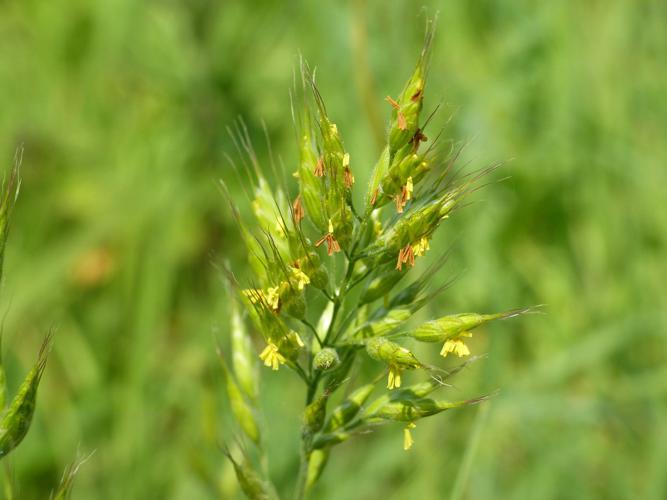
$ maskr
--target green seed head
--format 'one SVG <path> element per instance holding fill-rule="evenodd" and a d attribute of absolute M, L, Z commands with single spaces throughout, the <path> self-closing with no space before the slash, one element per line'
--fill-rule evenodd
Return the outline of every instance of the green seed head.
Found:
<path fill-rule="evenodd" d="M 304 412 L 304 432 L 311 435 L 319 431 L 323 427 L 326 414 L 326 405 L 329 395 L 328 393 L 325 393 L 319 397 L 312 403 L 307 406 Z"/>
<path fill-rule="evenodd" d="M 313 360 L 313 365 L 316 370 L 327 371 L 337 367 L 340 362 L 339 356 L 335 349 L 326 347 L 328 348 L 324 348 L 316 354 Z"/>

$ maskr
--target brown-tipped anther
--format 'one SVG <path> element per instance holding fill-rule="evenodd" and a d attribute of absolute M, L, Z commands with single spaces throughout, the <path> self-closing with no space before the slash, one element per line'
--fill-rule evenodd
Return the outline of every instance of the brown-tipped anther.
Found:
<path fill-rule="evenodd" d="M 400 106 L 397 101 L 396 101 L 392 98 L 389 96 L 388 95 L 385 99 L 394 109 L 399 110 L 400 110 Z"/>
<path fill-rule="evenodd" d="M 314 175 L 318 177 L 322 177 L 325 175 L 324 168 L 324 161 L 323 157 L 320 157 L 317 162 L 316 166 L 314 170 Z"/>
<path fill-rule="evenodd" d="M 416 102 L 422 98 L 423 94 L 423 89 L 419 88 L 411 97 L 412 102 Z"/>
<path fill-rule="evenodd" d="M 397 115 L 398 121 L 398 125 L 399 129 L 403 131 L 407 129 L 407 123 L 405 118 L 402 112 L 398 111 Z"/>
<path fill-rule="evenodd" d="M 354 177 L 349 166 L 350 162 L 350 157 L 349 153 L 345 153 L 343 157 L 342 163 L 344 170 L 344 183 L 347 189 L 351 188 L 354 182 Z"/>
<path fill-rule="evenodd" d="M 342 250 L 339 244 L 336 240 L 333 233 L 333 225 L 331 220 L 329 220 L 328 232 L 319 240 L 315 244 L 316 247 L 319 247 L 322 243 L 326 243 L 327 247 L 327 254 L 330 256 Z"/>
<path fill-rule="evenodd" d="M 328 233 L 315 243 L 315 247 L 319 247 L 322 243 L 326 243 L 327 247 L 327 255 L 330 256 L 336 253 L 342 251 L 339 244 L 331 233 Z"/>
<path fill-rule="evenodd" d="M 403 264 L 407 264 L 414 268 L 415 257 L 414 252 L 412 246 L 409 244 L 399 251 L 399 253 L 396 268 L 398 271 L 402 270 Z"/>
<path fill-rule="evenodd" d="M 403 213 L 404 208 L 408 201 L 412 198 L 413 188 L 413 183 L 411 175 L 407 180 L 406 184 L 402 188 L 400 194 L 395 197 L 396 208 L 398 213 Z"/>
<path fill-rule="evenodd" d="M 374 206 L 377 200 L 378 195 L 379 191 L 379 188 L 376 188 L 373 192 L 372 198 L 371 198 L 370 203 L 373 207 Z"/>
<path fill-rule="evenodd" d="M 399 194 L 394 197 L 396 208 L 397 213 L 403 213 L 404 205 L 405 207 L 406 202 L 404 199 L 402 194 Z"/>
<path fill-rule="evenodd" d="M 345 167 L 344 172 L 344 183 L 347 189 L 351 188 L 354 183 L 354 177 L 349 167 Z"/>
<path fill-rule="evenodd" d="M 417 151 L 421 142 L 425 142 L 429 139 L 422 133 L 421 129 L 418 128 L 410 141 L 413 147 L 413 151 Z"/>
<path fill-rule="evenodd" d="M 407 130 L 407 123 L 405 117 L 401 111 L 399 103 L 389 96 L 387 95 L 386 100 L 393 108 L 397 110 L 398 129 L 403 130 Z"/>
<path fill-rule="evenodd" d="M 295 223 L 299 224 L 302 219 L 304 218 L 305 214 L 300 195 L 298 195 L 293 203 L 293 215 Z"/>

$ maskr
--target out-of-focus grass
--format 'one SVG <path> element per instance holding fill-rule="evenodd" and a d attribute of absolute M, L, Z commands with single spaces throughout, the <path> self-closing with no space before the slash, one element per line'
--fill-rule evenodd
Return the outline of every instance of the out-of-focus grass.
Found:
<path fill-rule="evenodd" d="M 224 295 L 211 262 L 222 257 L 243 263 L 235 231 L 214 181 L 233 178 L 223 153 L 234 151 L 225 129 L 239 113 L 247 122 L 263 163 L 268 161 L 260 121 L 265 121 L 274 152 L 291 170 L 295 147 L 287 94 L 298 51 L 318 67 L 318 83 L 351 153 L 356 176 L 363 183 L 377 154 L 372 125 L 389 114 L 381 99 L 400 90 L 420 45 L 424 13 L 410 2 L 291 3 L 261 2 L 46 2 L 27 0 L 0 4 L 0 155 L 9 167 L 16 143 L 25 142 L 24 183 L 8 248 L 4 310 L 10 381 L 16 384 L 47 327 L 57 326 L 54 355 L 44 377 L 34 427 L 11 460 L 22 498 L 44 498 L 78 448 L 98 450 L 78 476 L 74 498 L 209 498 L 232 493 L 230 475 L 216 444 L 226 428 L 212 333 L 224 337 Z M 464 498 L 665 498 L 667 457 L 666 289 L 667 81 L 667 8 L 659 2 L 461 2 L 426 2 L 440 17 L 426 106 L 444 105 L 434 123 L 453 117 L 444 134 L 450 139 L 471 141 L 464 159 L 471 169 L 513 158 L 489 180 L 511 177 L 474 195 L 475 202 L 455 216 L 432 247 L 439 251 L 455 244 L 449 271 L 462 277 L 433 307 L 435 311 L 496 310 L 545 302 L 545 314 L 499 324 L 474 338 L 474 351 L 491 353 L 464 376 L 452 394 L 501 390 L 482 420 L 471 409 L 419 425 L 411 454 L 402 452 L 400 428 L 338 447 L 317 494 L 317 498 L 447 498 L 454 488 Z M 275 481 L 285 493 L 294 479 L 298 421 L 291 405 L 303 396 L 283 389 L 289 375 L 266 378 L 265 395 Z"/>

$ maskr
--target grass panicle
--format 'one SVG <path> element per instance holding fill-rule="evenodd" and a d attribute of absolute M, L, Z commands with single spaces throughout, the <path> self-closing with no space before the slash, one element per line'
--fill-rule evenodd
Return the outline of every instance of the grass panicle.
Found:
<path fill-rule="evenodd" d="M 293 119 L 296 126 L 299 156 L 294 174 L 298 181 L 298 192 L 292 192 L 287 180 L 276 171 L 278 187 L 272 188 L 262 173 L 242 125 L 233 141 L 247 157 L 239 162 L 250 167 L 253 223 L 242 221 L 228 189 L 224 188 L 248 254 L 252 274 L 241 287 L 231 269 L 225 270 L 230 285 L 232 366 L 222 365 L 232 412 L 244 434 L 258 450 L 259 459 L 232 460 L 243 491 L 251 498 L 268 498 L 273 494 L 262 466 L 265 456 L 257 413 L 259 376 L 252 356 L 258 356 L 272 372 L 286 366 L 304 381 L 306 397 L 302 420 L 300 473 L 295 487 L 295 498 L 300 499 L 315 487 L 336 445 L 392 422 L 400 422 L 403 427 L 403 448 L 408 451 L 415 443 L 412 433 L 417 420 L 484 401 L 488 396 L 452 401 L 432 395 L 450 385 L 446 381 L 479 357 L 473 357 L 449 370 L 421 362 L 406 341 L 444 343 L 440 354 L 467 357 L 472 353 L 466 341 L 471 331 L 493 320 L 510 318 L 528 312 L 520 309 L 498 314 L 454 313 L 415 326 L 415 314 L 452 283 L 452 279 L 434 290 L 429 290 L 430 278 L 446 263 L 448 252 L 443 252 L 427 270 L 403 286 L 403 279 L 430 249 L 432 235 L 480 185 L 479 180 L 496 167 L 460 177 L 451 171 L 460 151 L 458 147 L 444 153 L 428 139 L 422 114 L 434 28 L 429 22 L 422 52 L 402 91 L 395 98 L 387 97 L 391 112 L 385 146 L 371 176 L 362 207 L 355 206 L 355 162 L 326 107 L 309 67 L 302 61 L 300 76 L 291 94 Z M 245 317 L 262 345 L 254 355 Z M 427 379 L 404 387 L 402 383 L 418 371 Z M 363 374 L 375 368 L 375 376 L 365 380 Z M 386 376 L 386 389 L 378 382 Z"/>

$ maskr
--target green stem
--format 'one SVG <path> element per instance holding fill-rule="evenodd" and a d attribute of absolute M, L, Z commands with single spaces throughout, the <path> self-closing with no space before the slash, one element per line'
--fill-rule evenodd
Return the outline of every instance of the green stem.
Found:
<path fill-rule="evenodd" d="M 302 450 L 299 471 L 294 496 L 294 500 L 302 500 L 306 498 L 306 486 L 311 453 L 311 451 L 307 449 L 306 442 L 305 443 L 306 438 L 304 436 L 304 442 Z"/>
<path fill-rule="evenodd" d="M 308 385 L 307 393 L 306 398 L 306 406 L 313 402 L 314 396 L 317 390 L 320 378 L 321 372 L 318 371 L 312 379 Z"/>
<path fill-rule="evenodd" d="M 8 500 L 13 500 L 14 498 L 13 484 L 11 470 L 9 465 L 6 461 L 3 468 L 3 481 L 4 497 Z"/>
<path fill-rule="evenodd" d="M 321 339 L 320 339 L 316 329 L 309 321 L 305 319 L 301 319 L 301 322 L 310 329 L 318 343 L 319 343 L 320 347 L 323 347 L 323 344 Z"/>

